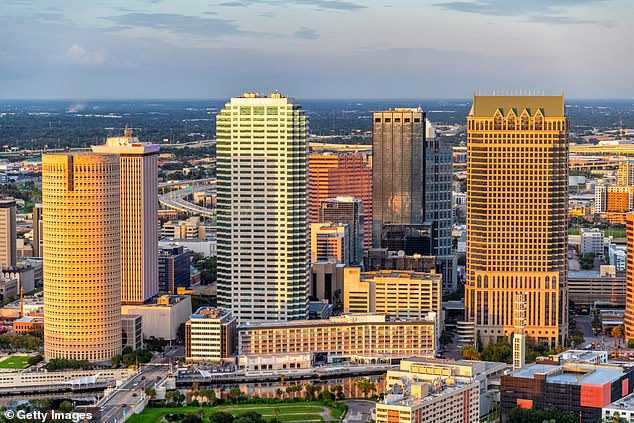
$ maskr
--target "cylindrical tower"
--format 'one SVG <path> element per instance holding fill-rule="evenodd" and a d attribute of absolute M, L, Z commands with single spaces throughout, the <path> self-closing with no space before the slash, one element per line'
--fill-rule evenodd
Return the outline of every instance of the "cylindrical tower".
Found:
<path fill-rule="evenodd" d="M 120 230 L 119 202 L 120 172 L 119 156 L 89 153 L 70 154 L 44 154 L 42 160 L 43 169 L 42 178 L 44 285 L 44 346 L 46 359 L 61 358 L 98 362 L 110 360 L 113 356 L 121 353 L 122 344 L 121 311 Z"/>

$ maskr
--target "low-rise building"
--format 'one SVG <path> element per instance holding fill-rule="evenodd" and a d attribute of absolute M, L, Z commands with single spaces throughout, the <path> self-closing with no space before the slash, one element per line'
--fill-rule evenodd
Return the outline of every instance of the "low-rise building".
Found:
<path fill-rule="evenodd" d="M 599 365 L 565 360 L 562 364 L 547 364 L 537 363 L 529 365 L 508 375 L 502 375 L 500 388 L 502 421 L 504 422 L 509 412 L 516 407 L 544 409 L 552 406 L 565 411 L 569 411 L 579 416 L 582 423 L 596 422 L 602 417 L 602 408 L 631 393 L 634 387 L 634 370 L 612 365 Z"/>
<path fill-rule="evenodd" d="M 458 360 L 458 361 L 413 358 L 401 361 L 399 370 L 388 370 L 386 377 L 386 394 L 383 401 L 376 404 L 376 423 L 401 423 L 454 422 L 458 423 L 469 422 L 475 423 L 493 415 L 495 408 L 493 402 L 496 396 L 495 382 L 503 373 L 507 366 L 500 363 Z"/>
<path fill-rule="evenodd" d="M 625 307 L 626 279 L 625 275 L 617 275 L 611 276 L 609 272 L 604 272 L 603 276 L 599 271 L 591 271 L 570 271 L 568 274 L 568 292 L 569 300 L 574 303 L 576 307 L 587 307 L 594 306 L 595 302 L 598 302 L 618 307 Z"/>
<path fill-rule="evenodd" d="M 439 274 L 408 271 L 398 271 L 386 270 L 370 272 L 361 272 L 359 268 L 345 268 L 344 276 L 344 313 L 381 313 L 400 318 L 419 318 L 431 311 L 441 316 L 442 286 L 442 276 Z"/>
<path fill-rule="evenodd" d="M 352 228 L 351 224 L 315 223 L 310 225 L 311 243 L 311 263 L 322 262 L 331 262 L 348 264 L 352 264 L 351 255 L 351 242 L 353 239 Z"/>
<path fill-rule="evenodd" d="M 192 313 L 191 296 L 163 295 L 158 298 L 156 303 L 122 305 L 122 314 L 142 315 L 142 321 L 143 335 L 146 339 L 150 337 L 161 338 L 169 341 L 173 341 L 177 339 L 177 333 L 179 326 L 187 321 Z"/>
<path fill-rule="evenodd" d="M 626 270 L 626 246 L 613 243 L 610 243 L 608 247 L 609 256 L 610 264 L 615 266 L 616 271 L 623 272 Z"/>
<path fill-rule="evenodd" d="M 309 292 L 309 298 L 312 300 L 326 300 L 338 310 L 343 309 L 343 289 L 345 277 L 344 273 L 349 267 L 342 263 L 332 262 L 319 262 L 311 264 L 311 280 Z"/>
<path fill-rule="evenodd" d="M 30 316 L 25 316 L 18 319 L 13 322 L 13 327 L 14 333 L 23 335 L 26 334 L 38 336 L 43 336 L 44 320 L 43 315 L 34 315 Z"/>
<path fill-rule="evenodd" d="M 617 400 L 602 408 L 602 421 L 624 421 L 619 419 L 624 419 L 625 422 L 634 422 L 634 393 Z"/>
<path fill-rule="evenodd" d="M 17 297 L 19 292 L 18 285 L 18 280 L 15 278 L 11 278 L 0 276 L 0 301 L 6 301 L 11 300 Z"/>
<path fill-rule="evenodd" d="M 235 354 L 237 337 L 236 326 L 237 320 L 230 310 L 225 310 L 207 307 L 202 307 L 197 310 L 185 324 L 185 356 L 188 361 L 219 361 L 232 358 Z"/>
<path fill-rule="evenodd" d="M 581 228 L 581 246 L 580 250 L 581 254 L 593 254 L 597 257 L 602 258 L 604 254 L 604 236 L 603 231 L 597 228 Z"/>
<path fill-rule="evenodd" d="M 243 324 L 238 328 L 238 351 L 241 356 L 261 356 L 265 358 L 270 355 L 271 362 L 266 362 L 266 367 L 252 370 L 272 370 L 276 362 L 275 356 L 282 354 L 312 354 L 312 363 L 339 363 L 351 361 L 370 363 L 385 362 L 389 363 L 410 356 L 433 356 L 436 351 L 436 330 L 438 315 L 430 312 L 426 318 L 408 320 L 391 318 L 381 314 L 351 314 L 334 317 L 326 320 L 304 320 L 249 323 Z"/>
<path fill-rule="evenodd" d="M 211 233 L 211 227 L 202 222 L 200 216 L 191 216 L 187 220 L 177 221 L 168 221 L 163 224 L 161 233 L 162 238 L 177 239 L 192 239 L 205 240 L 208 236 L 207 231 L 209 227 L 209 236 Z"/>
<path fill-rule="evenodd" d="M 122 320 L 122 347 L 130 346 L 134 350 L 143 349 L 143 319 L 141 315 L 133 314 L 124 314 L 121 316 Z"/>

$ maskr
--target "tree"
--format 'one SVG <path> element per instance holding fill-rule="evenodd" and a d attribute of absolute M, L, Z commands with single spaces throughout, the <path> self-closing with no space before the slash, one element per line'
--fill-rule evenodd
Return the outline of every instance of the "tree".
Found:
<path fill-rule="evenodd" d="M 615 412 L 613 416 L 607 417 L 602 420 L 601 423 L 628 423 L 628 420 L 620 416 L 619 412 Z"/>
<path fill-rule="evenodd" d="M 517 423 L 548 422 L 553 420 L 557 423 L 578 423 L 579 419 L 579 416 L 573 412 L 565 411 L 552 407 L 543 410 L 531 408 L 532 409 L 524 409 L 517 407 L 509 412 L 506 422 L 509 423 Z"/>
<path fill-rule="evenodd" d="M 308 401 L 313 401 L 315 398 L 315 386 L 311 384 L 307 384 L 304 386 L 305 394 L 305 399 Z"/>
<path fill-rule="evenodd" d="M 367 398 L 370 393 L 376 390 L 376 384 L 371 379 L 367 378 L 358 378 L 360 379 L 356 379 L 354 383 L 357 388 L 363 393 L 365 398 Z"/>
<path fill-rule="evenodd" d="M 345 396 L 343 392 L 344 389 L 342 385 L 340 384 L 338 384 L 332 387 L 332 391 L 336 393 L 335 394 L 337 400 L 341 400 L 345 399 Z"/>
<path fill-rule="evenodd" d="M 218 411 L 211 414 L 209 418 L 210 423 L 232 423 L 234 422 L 234 418 L 232 414 L 227 412 L 222 411 Z"/>
<path fill-rule="evenodd" d="M 463 350 L 463 357 L 468 360 L 478 360 L 479 356 L 479 354 L 476 348 L 472 346 L 466 346 Z"/>
<path fill-rule="evenodd" d="M 122 356 L 118 354 L 112 357 L 111 360 L 112 367 L 118 367 L 122 360 Z"/>
<path fill-rule="evenodd" d="M 279 407 L 275 407 L 274 410 L 274 414 L 276 418 L 276 423 L 279 423 L 280 408 Z"/>
<path fill-rule="evenodd" d="M 228 396 L 236 403 L 238 403 L 238 401 L 242 395 L 240 388 L 236 387 L 229 389 Z"/>
<path fill-rule="evenodd" d="M 622 325 L 618 325 L 620 326 L 616 326 L 611 329 L 611 336 L 613 336 L 617 342 L 617 345 L 620 345 L 620 338 L 623 337 L 624 333 L 624 329 Z"/>
<path fill-rule="evenodd" d="M 512 348 L 507 339 L 505 338 L 500 338 L 496 343 L 490 342 L 488 346 L 481 351 L 479 359 L 483 361 L 487 361 L 500 362 L 510 363 L 512 358 Z"/>
<path fill-rule="evenodd" d="M 147 387 L 144 391 L 145 395 L 150 399 L 148 400 L 153 400 L 156 396 L 156 391 L 155 389 L 151 387 Z"/>
<path fill-rule="evenodd" d="M 61 402 L 59 406 L 59 410 L 64 413 L 68 413 L 72 412 L 73 408 L 73 406 L 71 402 L 67 400 L 65 400 Z"/>
<path fill-rule="evenodd" d="M 275 394 L 276 398 L 281 399 L 281 396 L 282 398 L 284 392 L 283 392 L 281 388 L 277 388 Z"/>
<path fill-rule="evenodd" d="M 233 423 L 266 423 L 261 414 L 258 413 L 254 411 L 248 411 L 238 416 L 234 419 Z"/>

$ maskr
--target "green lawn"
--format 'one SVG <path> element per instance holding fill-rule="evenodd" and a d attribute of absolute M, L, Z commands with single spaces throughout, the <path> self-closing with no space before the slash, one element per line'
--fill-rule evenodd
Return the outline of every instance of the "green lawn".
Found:
<path fill-rule="evenodd" d="M 327 411 L 331 411 L 332 421 L 338 421 L 337 410 L 332 410 L 320 403 L 314 402 L 310 403 L 291 403 L 269 404 L 251 404 L 225 405 L 214 407 L 202 407 L 205 414 L 204 420 L 207 421 L 212 412 L 223 411 L 229 412 L 235 416 L 248 411 L 254 411 L 260 414 L 265 418 L 275 417 L 275 409 L 279 408 L 279 422 L 302 422 L 311 421 L 320 422 L 324 420 L 320 413 Z M 188 407 L 160 408 L 146 408 L 141 415 L 132 415 L 127 421 L 129 423 L 159 423 L 166 421 L 162 419 L 166 414 L 187 413 L 195 413 L 199 411 L 199 407 L 186 406 Z"/>
<path fill-rule="evenodd" d="M 0 368 L 5 369 L 24 369 L 30 366 L 28 362 L 28 356 L 12 356 L 0 362 Z"/>

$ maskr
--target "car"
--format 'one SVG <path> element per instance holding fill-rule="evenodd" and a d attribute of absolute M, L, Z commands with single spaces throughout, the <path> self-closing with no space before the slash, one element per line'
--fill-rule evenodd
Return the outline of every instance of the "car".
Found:
<path fill-rule="evenodd" d="M 133 392 L 132 395 L 132 397 L 136 397 L 139 395 L 135 392 Z"/>
<path fill-rule="evenodd" d="M 462 349 L 465 347 L 462 345 L 458 345 L 457 347 L 458 349 Z"/>

